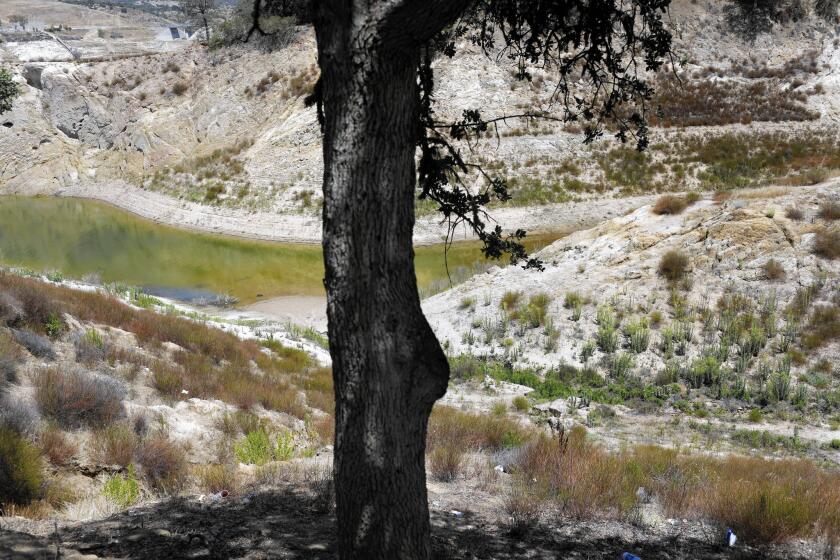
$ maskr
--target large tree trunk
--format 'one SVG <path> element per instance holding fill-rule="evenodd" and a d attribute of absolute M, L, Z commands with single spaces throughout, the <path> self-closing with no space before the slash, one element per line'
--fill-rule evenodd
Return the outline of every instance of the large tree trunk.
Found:
<path fill-rule="evenodd" d="M 330 343 L 336 392 L 336 426 L 335 467 L 339 556 L 343 559 L 425 559 L 430 557 L 429 522 L 424 462 L 427 423 L 434 402 L 444 394 L 450 371 L 444 354 L 421 310 L 413 264 L 412 232 L 414 223 L 415 149 L 418 122 L 417 67 L 420 46 L 390 43 L 379 34 L 379 29 L 363 22 L 365 7 L 349 8 L 349 2 L 335 2 L 336 6 L 316 24 L 324 106 L 324 197 L 323 232 Z"/>

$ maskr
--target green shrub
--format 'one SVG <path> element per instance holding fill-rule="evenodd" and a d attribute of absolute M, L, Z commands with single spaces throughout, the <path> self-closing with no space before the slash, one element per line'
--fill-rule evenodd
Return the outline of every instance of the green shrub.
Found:
<path fill-rule="evenodd" d="M 8 70 L 4 68 L 0 68 L 0 114 L 11 110 L 14 100 L 19 94 L 19 89 Z"/>
<path fill-rule="evenodd" d="M 605 353 L 612 353 L 617 349 L 618 343 L 618 336 L 616 330 L 616 318 L 612 308 L 604 306 L 598 309 L 597 314 L 597 322 L 599 326 L 596 336 L 596 341 L 599 349 Z"/>
<path fill-rule="evenodd" d="M 64 329 L 64 323 L 58 315 L 54 313 L 50 313 L 47 318 L 44 325 L 44 329 L 47 335 L 52 338 L 58 337 L 62 333 Z"/>
<path fill-rule="evenodd" d="M 588 341 L 584 343 L 581 349 L 580 358 L 581 363 L 586 364 L 592 357 L 596 349 L 596 343 L 592 341 Z"/>
<path fill-rule="evenodd" d="M 622 379 L 631 371 L 634 365 L 634 360 L 631 354 L 624 353 L 613 355 L 607 358 L 607 367 L 609 376 L 615 379 Z"/>
<path fill-rule="evenodd" d="M 791 387 L 791 383 L 790 374 L 786 372 L 777 372 L 772 376 L 768 385 L 768 390 L 772 399 L 778 402 L 786 401 L 790 395 Z"/>
<path fill-rule="evenodd" d="M 271 460 L 273 451 L 268 433 L 263 429 L 258 429 L 247 433 L 245 437 L 234 447 L 234 454 L 240 462 L 260 466 L 265 464 Z"/>
<path fill-rule="evenodd" d="M 650 331 L 648 327 L 646 319 L 642 318 L 637 320 L 629 322 L 624 328 L 624 334 L 627 338 L 630 349 L 637 354 L 646 351 L 648 347 L 650 339 Z"/>
<path fill-rule="evenodd" d="M 583 299 L 581 295 L 577 291 L 572 291 L 565 294 L 563 307 L 567 309 L 572 309 L 579 305 L 583 304 Z"/>
<path fill-rule="evenodd" d="M 519 304 L 522 293 L 517 291 L 509 291 L 504 293 L 500 302 L 500 306 L 502 310 L 509 313 L 515 310 Z"/>
<path fill-rule="evenodd" d="M 763 420 L 763 415 L 760 409 L 756 408 L 750 410 L 748 414 L 748 420 L 752 423 L 761 423 Z"/>
<path fill-rule="evenodd" d="M 513 399 L 512 404 L 514 409 L 520 412 L 527 412 L 530 408 L 530 404 L 528 400 L 525 396 L 518 396 Z"/>
<path fill-rule="evenodd" d="M 293 458 L 295 452 L 294 437 L 292 433 L 288 431 L 283 431 L 277 438 L 273 454 L 274 458 L 278 461 L 285 461 Z"/>
<path fill-rule="evenodd" d="M 115 474 L 109 478 L 103 488 L 103 493 L 106 498 L 122 508 L 127 508 L 134 504 L 139 500 L 140 494 L 139 484 L 137 480 L 134 466 L 132 463 L 128 468 L 127 476 L 120 474 Z"/>
<path fill-rule="evenodd" d="M 41 460 L 37 448 L 30 444 L 21 436 L 9 429 L 0 427 L 0 504 L 12 504 L 23 505 L 27 504 L 38 496 L 43 480 Z"/>

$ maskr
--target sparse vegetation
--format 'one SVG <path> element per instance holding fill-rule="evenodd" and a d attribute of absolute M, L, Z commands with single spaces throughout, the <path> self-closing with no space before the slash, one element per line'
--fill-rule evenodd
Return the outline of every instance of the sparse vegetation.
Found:
<path fill-rule="evenodd" d="M 34 379 L 36 401 L 43 414 L 58 422 L 60 426 L 73 427 L 84 426 L 104 427 L 116 420 L 124 413 L 122 401 L 125 393 L 124 388 L 114 379 L 101 375 L 88 373 L 80 370 L 63 370 L 57 367 L 48 367 L 40 372 Z"/>
<path fill-rule="evenodd" d="M 840 257 L 840 230 L 823 229 L 818 230 L 815 235 L 813 245 L 813 252 L 817 255 L 826 259 L 833 260 Z"/>
<path fill-rule="evenodd" d="M 464 459 L 464 450 L 456 443 L 444 443 L 446 444 L 436 446 L 429 455 L 429 467 L 432 477 L 443 482 L 451 482 L 460 474 L 463 467 Z"/>
<path fill-rule="evenodd" d="M 39 441 L 42 452 L 54 466 L 65 466 L 73 457 L 77 451 L 76 446 L 72 443 L 61 429 L 55 425 L 51 425 L 39 435 Z"/>
<path fill-rule="evenodd" d="M 159 491 L 167 493 L 176 493 L 185 483 L 187 472 L 187 465 L 185 453 L 182 447 L 171 441 L 164 433 L 152 434 L 144 440 L 137 451 L 137 461 L 141 467 L 143 475 L 152 487 Z"/>
<path fill-rule="evenodd" d="M 791 205 L 790 207 L 786 208 L 785 212 L 785 216 L 789 219 L 795 221 L 801 221 L 804 217 L 804 212 L 800 209 Z"/>
<path fill-rule="evenodd" d="M 129 464 L 126 475 L 118 474 L 112 475 L 106 482 L 103 488 L 103 493 L 105 497 L 120 507 L 125 508 L 134 504 L 139 500 L 140 494 L 140 488 L 136 476 L 134 465 Z"/>
<path fill-rule="evenodd" d="M 832 535 L 838 530 L 836 513 L 840 500 L 838 474 L 824 472 L 808 461 L 794 460 L 770 460 L 732 456 L 724 459 L 679 454 L 675 451 L 652 446 L 638 446 L 612 455 L 589 441 L 581 428 L 575 428 L 569 433 L 561 433 L 559 438 L 540 437 L 524 449 L 516 465 L 515 475 L 524 487 L 538 490 L 539 499 L 554 504 L 565 515 L 579 519 L 599 516 L 626 517 L 637 504 L 637 489 L 643 487 L 657 498 L 668 515 L 680 517 L 706 517 L 721 527 L 731 527 L 740 537 L 764 542 L 781 542 L 795 538 Z"/>
<path fill-rule="evenodd" d="M 818 216 L 821 220 L 832 221 L 840 219 L 840 203 L 833 201 L 826 201 L 821 204 L 819 209 Z"/>
<path fill-rule="evenodd" d="M 670 195 L 662 195 L 655 203 L 652 210 L 654 213 L 659 215 L 668 214 L 674 215 L 679 214 L 689 205 L 687 198 L 682 196 Z"/>
<path fill-rule="evenodd" d="M 658 267 L 658 273 L 670 282 L 675 282 L 683 279 L 686 275 L 689 263 L 688 257 L 683 253 L 677 250 L 670 250 L 661 257 Z"/>
<path fill-rule="evenodd" d="M 137 436 L 132 428 L 126 424 L 118 423 L 93 432 L 91 439 L 89 452 L 99 463 L 109 465 L 117 465 L 125 467 L 133 462 L 138 443 Z"/>
<path fill-rule="evenodd" d="M 0 426 L 0 505 L 25 505 L 37 497 L 40 492 L 43 478 L 38 450 L 21 436 L 9 429 Z"/>
<path fill-rule="evenodd" d="M 781 263 L 775 259 L 771 258 L 762 265 L 762 270 L 766 279 L 773 281 L 783 280 L 786 275 L 785 269 Z"/>

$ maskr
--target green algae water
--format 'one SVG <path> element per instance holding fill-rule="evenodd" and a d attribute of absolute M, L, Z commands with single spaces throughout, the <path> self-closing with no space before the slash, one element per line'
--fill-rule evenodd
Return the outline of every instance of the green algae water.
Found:
<path fill-rule="evenodd" d="M 233 295 L 245 304 L 272 297 L 323 294 L 323 263 L 320 245 L 267 242 L 194 232 L 158 224 L 96 201 L 62 198 L 0 197 L 0 264 L 25 267 L 38 271 L 57 270 L 68 277 L 80 278 L 88 274 L 97 274 L 103 282 L 119 282 L 145 287 L 196 290 Z M 437 291 L 448 284 L 443 244 L 416 247 L 416 267 L 421 292 Z M 448 254 L 449 269 L 462 275 L 486 266 L 476 242 L 462 242 L 451 245 Z M 531 248 L 543 246 L 560 235 L 544 235 L 532 239 Z"/>

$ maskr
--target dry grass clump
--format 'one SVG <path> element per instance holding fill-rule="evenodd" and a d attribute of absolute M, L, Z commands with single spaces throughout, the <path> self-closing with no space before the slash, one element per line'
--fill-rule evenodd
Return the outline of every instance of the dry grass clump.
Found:
<path fill-rule="evenodd" d="M 685 277 L 688 268 L 689 260 L 685 254 L 677 250 L 670 250 L 661 257 L 658 267 L 658 273 L 669 281 L 673 282 L 678 281 Z"/>
<path fill-rule="evenodd" d="M 840 337 L 840 308 L 834 305 L 819 305 L 814 307 L 813 311 L 802 334 L 801 343 L 803 348 L 807 350 L 811 350 L 819 348 Z"/>
<path fill-rule="evenodd" d="M 519 292 L 508 292 L 503 297 L 503 307 L 506 311 L 511 319 L 521 322 L 531 328 L 536 328 L 545 324 L 547 316 L 547 309 L 551 300 L 550 296 L 544 293 L 535 294 L 530 297 L 527 303 L 521 302 L 519 296 Z"/>
<path fill-rule="evenodd" d="M 464 465 L 464 449 L 455 443 L 447 443 L 438 446 L 433 449 L 429 455 L 429 471 L 434 479 L 444 482 L 450 482 L 456 479 Z"/>
<path fill-rule="evenodd" d="M 11 383 L 17 382 L 17 374 L 18 362 L 20 358 L 19 346 L 14 342 L 8 333 L 0 331 L 0 389 Z"/>
<path fill-rule="evenodd" d="M 656 87 L 655 103 L 659 110 L 658 114 L 651 119 L 657 126 L 703 126 L 758 122 L 810 121 L 819 118 L 819 113 L 808 109 L 806 105 L 807 96 L 804 92 L 781 88 L 769 81 L 756 81 L 745 84 L 706 79 L 678 79 L 667 75 Z"/>
<path fill-rule="evenodd" d="M 785 209 L 785 216 L 789 219 L 795 221 L 801 221 L 804 217 L 804 212 L 800 209 L 792 206 Z"/>
<path fill-rule="evenodd" d="M 187 92 L 189 88 L 189 84 L 184 81 L 177 81 L 172 87 L 171 91 L 174 95 L 178 96 L 182 96 Z"/>
<path fill-rule="evenodd" d="M 225 490 L 232 494 L 238 492 L 241 486 L 241 481 L 234 466 L 226 465 L 217 465 L 209 464 L 197 466 L 193 471 L 196 478 L 200 491 L 213 494 Z"/>
<path fill-rule="evenodd" d="M 102 361 L 106 358 L 107 352 L 107 345 L 99 333 L 94 329 L 90 329 L 84 332 L 77 332 L 72 334 L 72 341 L 74 346 L 76 361 L 90 366 Z"/>
<path fill-rule="evenodd" d="M 137 452 L 137 460 L 142 469 L 143 474 L 152 487 L 165 493 L 175 493 L 183 487 L 187 473 L 187 467 L 186 454 L 183 448 L 170 440 L 165 434 L 159 433 L 150 436 L 144 440 Z"/>
<path fill-rule="evenodd" d="M 296 382 L 305 392 L 307 404 L 311 407 L 319 409 L 329 414 L 334 414 L 335 408 L 335 403 L 332 370 L 329 368 L 316 368 L 300 376 Z"/>
<path fill-rule="evenodd" d="M 821 229 L 816 232 L 812 252 L 817 255 L 830 260 L 840 257 L 840 230 Z"/>
<path fill-rule="evenodd" d="M 635 504 L 635 492 L 639 485 L 635 473 L 631 472 L 618 455 L 611 455 L 586 439 L 585 430 L 579 427 L 556 438 L 540 437 L 524 448 L 516 464 L 516 479 L 533 489 L 534 497 L 541 496 L 544 500 L 558 501 L 562 512 L 570 517 L 581 519 L 603 514 L 623 515 Z"/>
<path fill-rule="evenodd" d="M 66 465 L 73 457 L 77 452 L 76 445 L 72 443 L 61 429 L 54 425 L 50 425 L 47 429 L 42 432 L 39 438 L 40 447 L 43 453 L 53 465 L 60 466 Z"/>
<path fill-rule="evenodd" d="M 38 413 L 28 400 L 18 398 L 4 392 L 0 392 L 0 428 L 6 428 L 22 435 L 30 436 L 36 433 L 38 425 L 40 419 Z"/>
<path fill-rule="evenodd" d="M 233 362 L 216 366 L 212 360 L 202 355 L 182 351 L 175 354 L 173 364 L 161 361 L 155 362 L 152 366 L 154 385 L 162 394 L 173 399 L 180 399 L 184 390 L 189 397 L 218 398 L 247 409 L 259 404 L 268 409 L 284 412 L 301 419 L 306 416 L 307 410 L 299 389 L 291 384 L 288 378 L 282 371 L 271 371 L 271 362 L 265 362 L 264 375 L 256 375 L 248 362 Z"/>
<path fill-rule="evenodd" d="M 680 214 L 689 205 L 685 197 L 672 195 L 663 195 L 657 200 L 652 209 L 653 213 L 659 215 L 673 215 Z"/>
<path fill-rule="evenodd" d="M 311 395 L 330 413 L 333 406 L 326 395 L 329 391 L 326 372 L 317 370 L 308 354 L 300 350 L 285 347 L 278 343 L 265 343 L 271 352 L 266 354 L 256 342 L 242 340 L 230 333 L 180 317 L 131 308 L 114 298 L 100 293 L 78 291 L 0 272 L 0 290 L 21 301 L 26 324 L 39 329 L 50 317 L 66 313 L 82 321 L 114 327 L 134 333 L 140 344 L 150 350 L 157 350 L 163 342 L 171 342 L 184 350 L 177 353 L 175 363 L 151 363 L 156 387 L 171 398 L 180 398 L 182 389 L 194 396 L 222 399 L 246 408 L 257 404 L 304 419 L 307 411 L 300 389 L 292 384 L 290 380 L 309 385 Z M 106 345 L 105 358 L 128 359 L 122 354 L 113 354 Z M 260 370 L 255 372 L 253 364 Z"/>
<path fill-rule="evenodd" d="M 840 203 L 833 201 L 826 201 L 821 204 L 817 215 L 821 219 L 829 221 L 832 221 L 840 219 Z"/>
<path fill-rule="evenodd" d="M 533 434 L 530 430 L 520 425 L 517 421 L 506 416 L 493 416 L 482 414 L 475 414 L 459 411 L 453 408 L 444 406 L 436 406 L 433 410 L 429 424 L 427 442 L 427 447 L 431 452 L 439 446 L 456 445 L 463 449 L 496 451 L 503 448 L 517 446 L 529 439 Z"/>
<path fill-rule="evenodd" d="M 763 187 L 759 188 L 753 188 L 740 191 L 736 194 L 738 199 L 747 200 L 763 200 L 777 198 L 787 196 L 791 192 L 789 188 L 783 187 Z"/>
<path fill-rule="evenodd" d="M 311 428 L 318 440 L 323 445 L 330 445 L 334 443 L 335 437 L 335 419 L 333 415 L 324 415 L 311 422 Z"/>
<path fill-rule="evenodd" d="M 823 472 L 810 461 L 796 460 L 770 460 L 734 456 L 708 464 L 713 478 L 701 500 L 702 512 L 721 526 L 731 527 L 746 538 L 762 542 L 784 542 L 792 539 L 817 536 L 834 537 L 840 532 L 840 517 L 836 516 L 840 508 L 840 475 Z"/>
<path fill-rule="evenodd" d="M 57 367 L 49 367 L 40 372 L 34 379 L 36 401 L 42 413 L 58 422 L 63 427 L 76 427 L 83 426 L 102 427 L 108 425 L 124 414 L 123 405 L 124 389 L 118 381 L 103 375 L 92 374 L 79 370 L 65 371 Z"/>
<path fill-rule="evenodd" d="M 12 333 L 17 343 L 28 350 L 32 356 L 47 360 L 55 360 L 55 354 L 52 342 L 49 339 L 29 330 L 13 330 Z"/>
<path fill-rule="evenodd" d="M 217 361 L 250 360 L 264 356 L 255 342 L 241 340 L 234 335 L 212 327 L 172 315 L 162 315 L 149 310 L 133 309 L 115 298 L 98 292 L 84 292 L 6 273 L 0 271 L 0 289 L 22 302 L 26 324 L 41 333 L 51 317 L 67 313 L 82 321 L 106 325 L 135 333 L 141 345 L 153 349 L 165 342 L 171 342 L 189 351 L 208 356 Z"/>
<path fill-rule="evenodd" d="M 625 517 L 638 505 L 637 489 L 642 486 L 656 498 L 668 516 L 703 517 L 722 527 L 731 527 L 742 539 L 763 542 L 781 542 L 795 538 L 830 537 L 840 532 L 840 474 L 823 471 L 807 460 L 772 460 L 731 456 L 724 458 L 680 454 L 674 450 L 651 446 L 639 446 L 613 454 L 589 442 L 582 427 L 554 438 L 540 437 L 525 447 L 514 466 L 515 487 L 531 493 L 529 500 L 547 501 L 556 505 L 564 515 L 577 518 L 603 517 Z"/>
<path fill-rule="evenodd" d="M 543 506 L 543 500 L 536 491 L 526 484 L 520 483 L 515 485 L 505 500 L 504 508 L 509 517 L 508 529 L 512 536 L 521 538 L 527 535 L 538 523 Z"/>
<path fill-rule="evenodd" d="M 786 277 L 786 272 L 782 264 L 775 259 L 771 258 L 762 265 L 762 270 L 766 279 L 773 281 L 781 280 Z"/>
<path fill-rule="evenodd" d="M 132 463 L 138 444 L 138 439 L 133 429 L 126 424 L 119 423 L 108 427 L 104 429 L 93 432 L 90 442 L 90 454 L 99 464 L 127 466 Z"/>

